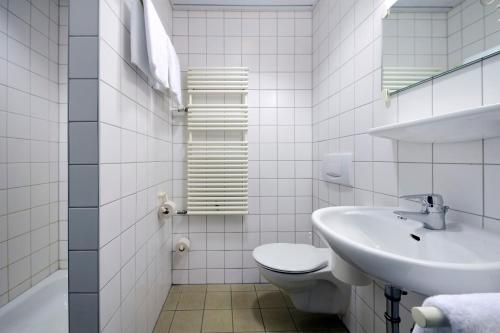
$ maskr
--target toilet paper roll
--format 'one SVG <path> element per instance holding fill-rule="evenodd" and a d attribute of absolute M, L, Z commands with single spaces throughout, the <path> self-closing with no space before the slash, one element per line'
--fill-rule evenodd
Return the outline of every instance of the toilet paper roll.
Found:
<path fill-rule="evenodd" d="M 162 216 L 167 216 L 174 215 L 177 213 L 176 204 L 172 201 L 168 200 L 164 202 L 163 202 L 160 207 L 160 212 Z"/>
<path fill-rule="evenodd" d="M 190 240 L 187 238 L 183 237 L 177 240 L 175 248 L 177 253 L 185 253 L 189 251 L 190 247 Z"/>

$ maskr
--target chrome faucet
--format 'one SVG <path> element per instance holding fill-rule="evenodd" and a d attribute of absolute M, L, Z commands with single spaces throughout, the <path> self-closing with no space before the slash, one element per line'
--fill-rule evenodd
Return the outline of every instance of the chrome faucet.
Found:
<path fill-rule="evenodd" d="M 414 195 L 408 195 L 400 197 L 403 199 L 419 199 L 422 205 L 420 211 L 415 212 L 395 210 L 394 213 L 404 218 L 410 218 L 417 221 L 422 222 L 425 228 L 433 230 L 443 230 L 446 228 L 445 217 L 449 207 L 443 205 L 443 199 L 441 195 L 437 194 L 418 194 Z"/>

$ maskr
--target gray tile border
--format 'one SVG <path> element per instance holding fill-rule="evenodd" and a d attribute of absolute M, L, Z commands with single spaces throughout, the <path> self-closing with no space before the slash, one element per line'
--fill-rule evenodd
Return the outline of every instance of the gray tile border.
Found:
<path fill-rule="evenodd" d="M 69 256 L 68 275 L 69 282 L 68 285 L 68 291 L 71 293 L 90 293 L 99 291 L 99 270 L 98 251 L 69 251 L 68 258 Z"/>
<path fill-rule="evenodd" d="M 99 331 L 99 297 L 97 293 L 89 294 L 83 294 L 73 293 L 69 295 L 69 332 L 74 333 L 90 333 Z"/>
<path fill-rule="evenodd" d="M 68 92 L 69 96 L 68 121 L 98 121 L 98 79 L 71 79 L 69 82 Z"/>
<path fill-rule="evenodd" d="M 69 64 L 68 71 L 69 79 L 76 78 L 98 78 L 98 64 L 99 60 L 98 49 L 98 36 L 84 37 L 79 36 L 77 37 L 69 37 Z"/>
<path fill-rule="evenodd" d="M 99 181 L 98 177 L 99 169 L 98 165 L 69 165 L 69 173 L 68 178 L 69 182 L 68 186 L 69 188 L 69 208 L 90 207 L 97 207 L 99 202 Z"/>
<path fill-rule="evenodd" d="M 68 45 L 68 211 L 68 256 L 69 292 L 69 333 L 99 333 L 99 206 L 99 160 L 98 117 L 99 97 L 98 93 L 99 59 L 99 0 L 69 0 Z"/>
<path fill-rule="evenodd" d="M 70 0 L 69 7 L 69 34 L 81 36 L 86 35 L 97 35 L 99 26 L 98 24 L 99 16 L 99 0 Z"/>
<path fill-rule="evenodd" d="M 69 208 L 68 219 L 68 250 L 98 250 L 99 246 L 99 212 L 98 208 Z"/>
<path fill-rule="evenodd" d="M 67 125 L 69 126 L 68 137 L 68 156 L 70 164 L 97 164 L 99 161 L 98 122 L 71 122 Z"/>

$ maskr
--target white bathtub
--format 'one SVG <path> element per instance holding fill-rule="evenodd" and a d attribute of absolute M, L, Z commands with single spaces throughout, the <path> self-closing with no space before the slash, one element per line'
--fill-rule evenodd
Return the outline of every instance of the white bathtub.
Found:
<path fill-rule="evenodd" d="M 59 270 L 54 273 L 9 303 L 0 308 L 0 333 L 6 333 L 68 333 L 68 275 L 66 270 Z"/>

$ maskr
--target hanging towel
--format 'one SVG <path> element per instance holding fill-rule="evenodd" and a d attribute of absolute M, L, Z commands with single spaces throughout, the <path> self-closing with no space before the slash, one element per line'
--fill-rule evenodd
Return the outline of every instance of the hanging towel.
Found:
<path fill-rule="evenodd" d="M 150 81 L 154 83 L 155 81 L 150 72 L 147 49 L 145 25 L 144 14 L 144 10 L 142 5 L 139 0 L 128 0 L 126 4 L 130 12 L 130 26 L 131 62 L 143 73 L 147 76 Z"/>
<path fill-rule="evenodd" d="M 168 41 L 168 49 L 169 53 L 168 56 L 169 78 L 169 83 L 170 87 L 171 95 L 176 101 L 178 106 L 182 108 L 182 95 L 181 74 L 179 60 L 178 56 L 174 47 L 169 37 L 167 35 Z"/>
<path fill-rule="evenodd" d="M 500 322 L 500 293 L 487 293 L 483 294 L 444 295 L 430 297 L 425 300 L 422 306 L 433 306 L 439 308 L 443 312 L 450 322 L 451 328 L 421 328 L 416 325 L 413 333 L 442 333 L 446 332 L 459 333 L 488 333 L 499 332 Z"/>
<path fill-rule="evenodd" d="M 169 90 L 168 71 L 168 40 L 169 38 L 164 28 L 153 4 L 151 0 L 143 0 L 147 48 L 149 60 L 149 67 L 152 75 L 156 81 L 154 88 L 165 92 Z"/>

